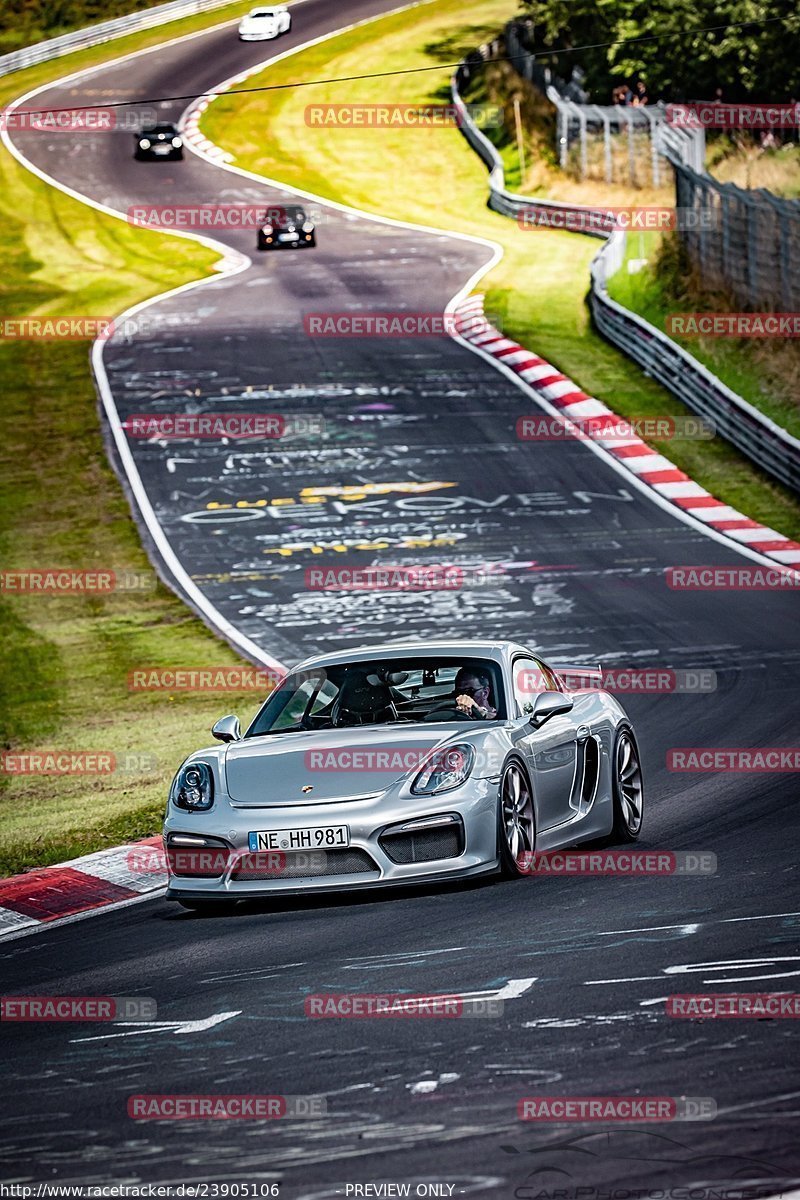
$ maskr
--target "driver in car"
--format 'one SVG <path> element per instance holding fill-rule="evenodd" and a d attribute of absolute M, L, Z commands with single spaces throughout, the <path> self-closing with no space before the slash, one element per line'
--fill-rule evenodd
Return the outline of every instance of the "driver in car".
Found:
<path fill-rule="evenodd" d="M 489 678 L 482 673 L 466 667 L 460 669 L 455 678 L 454 687 L 458 712 L 470 719 L 494 719 L 497 715 L 496 709 L 491 706 L 491 686 Z"/>

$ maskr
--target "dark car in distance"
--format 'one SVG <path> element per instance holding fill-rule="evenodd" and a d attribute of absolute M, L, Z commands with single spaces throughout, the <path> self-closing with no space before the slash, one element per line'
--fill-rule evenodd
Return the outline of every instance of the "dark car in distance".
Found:
<path fill-rule="evenodd" d="M 258 227 L 257 244 L 258 250 L 289 247 L 294 248 L 301 246 L 311 247 L 316 245 L 315 223 L 308 216 L 303 208 L 293 205 L 279 205 L 266 210 L 263 223 Z"/>
<path fill-rule="evenodd" d="M 153 160 L 157 159 L 178 160 L 183 159 L 183 140 L 176 126 L 170 123 L 159 123 L 142 129 L 135 137 L 135 159 L 140 160 Z"/>

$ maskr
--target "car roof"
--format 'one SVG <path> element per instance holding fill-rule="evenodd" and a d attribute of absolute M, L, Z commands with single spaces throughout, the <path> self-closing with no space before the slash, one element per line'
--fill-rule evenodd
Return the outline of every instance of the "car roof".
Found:
<path fill-rule="evenodd" d="M 142 134 L 161 131 L 176 131 L 176 126 L 170 122 L 157 122 L 143 128 L 140 132 Z"/>
<path fill-rule="evenodd" d="M 328 666 L 373 659 L 378 660 L 390 657 L 425 658 L 437 655 L 470 659 L 488 659 L 499 662 L 505 661 L 512 653 L 519 652 L 531 653 L 525 647 L 509 641 L 466 639 L 446 639 L 437 641 L 405 640 L 369 644 L 309 658 L 296 665 L 295 670 L 306 670 L 313 666 Z"/>

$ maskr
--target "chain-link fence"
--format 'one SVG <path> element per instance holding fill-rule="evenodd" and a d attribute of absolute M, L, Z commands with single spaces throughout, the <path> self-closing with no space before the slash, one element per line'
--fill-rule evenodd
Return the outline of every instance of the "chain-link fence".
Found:
<path fill-rule="evenodd" d="M 746 190 L 732 184 L 725 184 L 675 162 L 677 207 L 685 206 L 703 214 L 703 230 L 685 229 L 682 233 L 683 242 L 705 285 L 711 288 L 722 287 L 731 292 L 736 302 L 749 308 L 788 312 L 800 311 L 800 201 L 782 200 L 764 189 Z"/>
<path fill-rule="evenodd" d="M 511 21 L 503 30 L 506 52 L 518 74 L 542 90 L 556 107 L 559 163 L 563 169 L 582 179 L 591 178 L 640 186 L 668 182 L 668 163 L 674 170 L 677 208 L 698 211 L 698 227 L 683 228 L 680 234 L 690 258 L 706 287 L 726 290 L 737 303 L 748 308 L 790 312 L 800 310 L 800 201 L 784 200 L 763 189 L 749 190 L 717 181 L 705 172 L 705 129 L 681 129 L 667 123 L 665 107 L 661 104 L 642 106 L 608 106 L 589 104 L 579 68 L 567 82 L 538 63 L 528 47 L 528 27 L 525 21 Z"/>
<path fill-rule="evenodd" d="M 669 172 L 662 160 L 665 148 L 657 135 L 666 122 L 666 107 L 661 103 L 650 105 L 592 105 L 583 87 L 583 72 L 576 66 L 567 82 L 538 61 L 528 46 L 528 22 L 512 20 L 504 29 L 506 53 L 515 71 L 547 96 L 557 109 L 557 152 L 561 169 L 580 180 L 591 179 L 640 187 L 670 183 Z M 680 158 L 698 171 L 703 171 L 705 156 L 705 130 L 699 129 L 672 130 L 681 143 Z"/>

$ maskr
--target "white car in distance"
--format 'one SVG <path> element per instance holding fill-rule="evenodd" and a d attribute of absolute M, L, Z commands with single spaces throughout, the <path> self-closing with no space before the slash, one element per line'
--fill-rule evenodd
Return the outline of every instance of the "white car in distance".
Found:
<path fill-rule="evenodd" d="M 277 6 L 259 6 L 252 9 L 241 21 L 238 28 L 239 39 L 243 41 L 251 41 L 270 40 L 291 29 L 291 16 L 285 4 Z"/>

